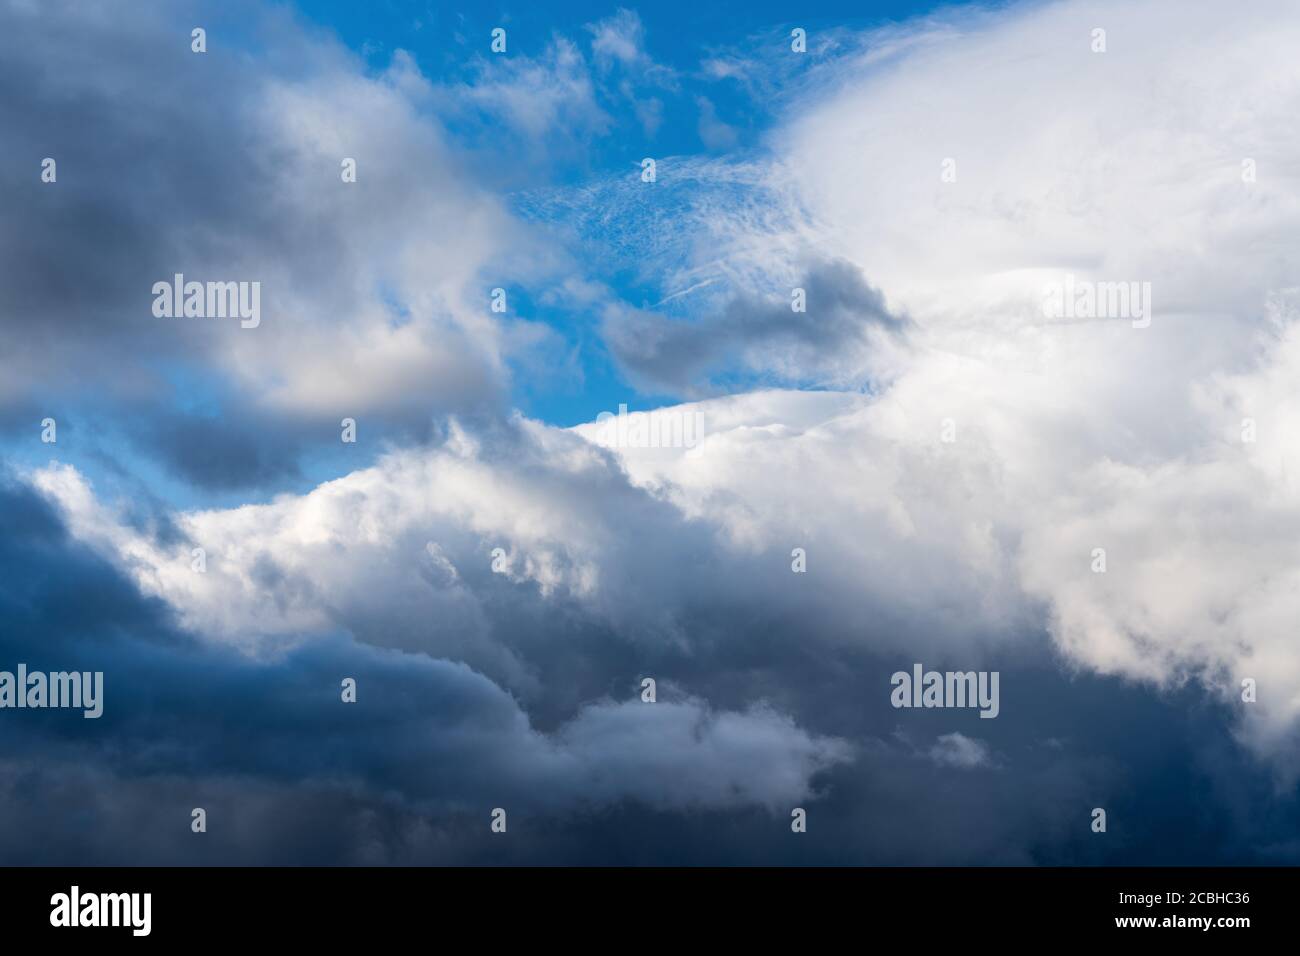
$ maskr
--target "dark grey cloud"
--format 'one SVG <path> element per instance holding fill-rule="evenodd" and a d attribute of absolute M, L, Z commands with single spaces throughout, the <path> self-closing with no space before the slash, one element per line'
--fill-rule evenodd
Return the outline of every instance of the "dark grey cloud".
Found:
<path fill-rule="evenodd" d="M 602 651 L 592 639 L 572 655 L 582 669 L 547 671 L 543 684 L 568 701 L 550 729 L 533 725 L 510 694 L 460 663 L 363 645 L 343 633 L 320 633 L 288 653 L 257 660 L 197 639 L 179 627 L 164 604 L 143 596 L 114 569 L 73 540 L 42 498 L 18 484 L 0 491 L 0 661 L 53 669 L 75 666 L 106 671 L 106 713 L 93 722 L 63 711 L 3 711 L 7 744 L 0 770 L 0 846 L 11 863 L 829 863 L 1276 862 L 1294 859 L 1294 849 L 1270 836 L 1296 823 L 1300 808 L 1232 746 L 1222 715 L 1189 690 L 1161 699 L 1110 680 L 1063 677 L 1041 642 L 983 662 L 1003 669 L 1002 715 L 994 721 L 951 711 L 897 711 L 888 704 L 888 672 L 907 663 L 852 647 L 815 647 L 798 639 L 799 622 L 759 626 L 731 608 L 731 638 L 685 647 Z M 818 735 L 847 741 L 853 759 L 825 764 L 813 777 L 815 792 L 796 799 L 810 812 L 808 834 L 789 833 L 786 760 Z M 938 737 L 956 732 L 986 740 L 997 765 L 960 769 L 935 765 L 927 753 Z M 660 704 L 635 701 L 637 675 L 659 675 Z M 486 824 L 495 805 L 509 810 L 510 836 L 493 842 Z M 1089 812 L 1106 806 L 1111 830 L 1103 838 L 1088 831 Z M 199 805 L 209 813 L 209 834 L 191 834 L 188 812 Z M 341 677 L 358 679 L 358 704 L 339 702 Z M 571 678 L 588 692 L 609 688 L 584 701 L 566 694 Z M 771 702 L 765 713 L 744 709 L 759 697 Z M 709 695 L 711 707 L 693 703 L 687 692 Z"/>
<path fill-rule="evenodd" d="M 298 463 L 303 447 L 303 429 L 275 425 L 241 416 L 210 417 L 160 415 L 142 419 L 136 430 L 138 443 L 145 452 L 158 456 L 177 474 L 201 488 L 226 489 L 273 486 L 301 475 Z"/>
<path fill-rule="evenodd" d="M 680 394 L 702 394 L 720 383 L 763 381 L 790 384 L 840 384 L 863 381 L 872 362 L 872 352 L 907 329 L 908 319 L 890 311 L 881 293 L 868 284 L 856 266 L 844 261 L 816 262 L 793 289 L 781 290 L 779 297 L 740 290 L 717 315 L 694 322 L 645 310 L 615 311 L 602 327 L 610 352 L 634 379 L 650 390 Z M 806 312 L 792 310 L 792 290 L 797 287 L 804 290 Z"/>
<path fill-rule="evenodd" d="M 587 703 L 550 736 L 537 731 L 512 696 L 464 664 L 362 645 L 343 635 L 320 634 L 287 653 L 257 660 L 197 640 L 179 628 L 163 605 L 140 594 L 102 561 L 73 543 L 43 499 L 19 485 L 2 490 L 0 561 L 8 582 L 0 595 L 0 612 L 6 621 L 0 652 L 10 668 L 22 661 L 34 670 L 102 670 L 105 676 L 104 715 L 88 721 L 77 711 L 6 710 L 8 748 L 0 793 L 24 824 L 1 837 L 20 858 L 28 840 L 53 828 L 88 828 L 90 841 L 119 862 L 142 862 L 127 853 L 132 834 L 96 832 L 140 815 L 139 801 L 158 799 L 182 812 L 145 834 L 139 850 L 173 859 L 204 858 L 188 830 L 188 802 L 246 834 L 264 800 L 274 800 L 301 820 L 320 812 L 319 827 L 335 826 L 315 804 L 365 804 L 372 815 L 396 800 L 396 817 L 424 816 L 438 824 L 486 817 L 492 808 L 562 819 L 631 801 L 664 811 L 782 806 L 804 797 L 807 778 L 850 756 L 841 743 L 809 737 L 786 718 L 763 707 L 723 712 L 687 696 L 647 705 L 630 695 Z M 58 839 L 43 844 L 43 863 L 74 848 Z M 343 677 L 358 681 L 357 703 L 339 700 Z M 404 852 L 400 844 L 381 847 L 385 857 Z M 76 859 L 81 862 L 103 861 L 93 851 Z M 339 853 L 347 859 L 365 848 L 349 847 Z M 70 794 L 88 786 L 78 807 Z M 243 846 L 253 859 L 267 851 Z"/>

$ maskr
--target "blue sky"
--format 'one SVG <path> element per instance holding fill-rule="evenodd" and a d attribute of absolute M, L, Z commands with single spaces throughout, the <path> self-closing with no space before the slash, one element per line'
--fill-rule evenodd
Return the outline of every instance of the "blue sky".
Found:
<path fill-rule="evenodd" d="M 634 83 L 636 94 L 662 103 L 661 121 L 648 130 L 636 114 L 635 103 L 617 93 L 614 83 L 597 91 L 599 105 L 610 114 L 611 126 L 549 164 L 512 164 L 500 174 L 511 201 L 526 203 L 531 191 L 565 184 L 577 185 L 607 177 L 639 175 L 641 158 L 760 152 L 776 121 L 773 103 L 757 97 L 736 81 L 710 76 L 702 65 L 712 58 L 743 51 L 746 56 L 786 58 L 795 26 L 810 32 L 810 61 L 826 54 L 831 37 L 908 20 L 942 5 L 912 2 L 821 4 L 792 21 L 790 6 L 771 2 L 745 6 L 743 13 L 719 8 L 700 10 L 668 4 L 635 11 L 643 54 L 671 76 L 665 79 L 641 79 Z M 375 70 L 385 70 L 395 50 L 407 51 L 425 76 L 449 82 L 468 80 L 486 60 L 485 42 L 495 27 L 507 29 L 509 56 L 540 57 L 556 35 L 589 43 L 597 26 L 631 10 L 605 4 L 567 4 L 523 9 L 483 8 L 464 13 L 431 5 L 382 4 L 362 9 L 350 4 L 312 3 L 303 6 L 304 15 L 332 31 Z M 632 410 L 670 403 L 672 395 L 641 391 L 629 382 L 589 330 L 589 317 L 536 301 L 524 288 L 512 290 L 519 315 L 555 326 L 565 337 L 581 374 L 563 382 L 551 381 L 531 388 L 526 368 L 517 378 L 514 400 L 526 414 L 565 426 L 587 421 L 626 402 Z M 631 303 L 644 306 L 657 302 L 661 289 L 625 268 L 598 274 Z M 702 109 L 726 127 L 735 140 L 723 149 L 700 134 Z M 493 132 L 467 128 L 464 135 L 477 145 Z M 597 245 L 606 238 L 598 232 L 588 238 Z M 480 148 L 492 153 L 490 140 Z"/>

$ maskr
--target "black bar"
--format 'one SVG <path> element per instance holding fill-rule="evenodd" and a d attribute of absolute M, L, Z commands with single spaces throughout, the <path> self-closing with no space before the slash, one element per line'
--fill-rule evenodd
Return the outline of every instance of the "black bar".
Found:
<path fill-rule="evenodd" d="M 534 931 L 533 943 L 545 943 L 563 921 L 563 937 L 668 943 L 668 930 L 698 925 L 759 942 L 786 934 L 840 932 L 876 938 L 886 929 L 904 930 L 919 943 L 948 938 L 985 941 L 1131 937 L 1139 941 L 1203 937 L 1228 944 L 1290 929 L 1298 881 L 1295 868 L 997 868 L 683 869 L 473 868 L 467 869 L 171 868 L 37 868 L 3 870 L 0 916 L 7 941 L 31 938 L 97 943 L 117 939 L 209 944 L 279 941 L 333 945 L 413 937 L 451 947 L 453 929 L 479 940 Z M 55 894 L 68 895 L 75 885 L 82 904 L 94 894 L 149 894 L 149 934 L 135 937 L 130 916 L 142 927 L 142 911 L 124 910 L 118 927 L 51 926 Z M 1133 919 L 1155 921 L 1149 925 L 1118 925 Z M 1211 920 L 1209 929 L 1186 921 Z"/>

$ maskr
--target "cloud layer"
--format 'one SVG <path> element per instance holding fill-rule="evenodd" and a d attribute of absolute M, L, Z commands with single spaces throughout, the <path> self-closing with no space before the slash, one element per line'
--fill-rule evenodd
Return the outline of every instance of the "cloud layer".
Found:
<path fill-rule="evenodd" d="M 954 11 L 878 30 L 813 37 L 812 67 L 796 75 L 787 43 L 710 53 L 694 77 L 656 61 L 644 23 L 630 11 L 439 78 L 399 51 L 379 72 L 289 13 L 245 5 L 211 25 L 209 54 L 189 53 L 189 13 L 146 4 L 125 19 L 93 6 L 7 4 L 0 17 L 0 117 L 14 136 L 3 187 L 0 419 L 24 439 L 45 413 L 105 439 L 95 455 L 16 468 L 0 507 L 7 660 L 105 669 L 109 700 L 102 722 L 34 715 L 0 766 L 0 805 L 12 854 L 122 862 L 149 806 L 166 806 L 176 831 L 146 827 L 141 860 L 507 861 L 1153 862 L 1294 860 L 1300 707 L 1297 448 L 1297 186 L 1300 22 L 1290 5 L 1055 3 Z M 559 369 L 575 369 L 635 405 L 667 395 L 669 415 L 699 415 L 704 431 L 688 448 L 604 447 L 598 421 L 565 428 L 511 408 L 519 389 L 548 390 Z M 893 711 L 887 677 L 912 663 L 1003 673 L 1001 716 Z M 174 275 L 263 282 L 261 327 L 152 317 L 150 287 Z M 582 169 L 590 143 L 633 128 L 652 138 L 668 98 L 699 86 L 702 156 L 659 156 L 655 183 L 638 178 L 643 142 L 625 139 L 616 169 Z M 1064 280 L 1151 283 L 1152 319 L 1045 316 L 1044 287 Z M 776 125 L 743 150 L 708 109 L 726 88 L 758 89 L 780 76 Z M 475 839 L 492 807 L 508 806 L 521 840 L 501 850 Z M 193 849 L 186 814 L 208 804 L 227 843 Z M 89 789 L 97 794 L 77 840 L 54 838 Z M 1108 806 L 1115 839 L 1088 842 L 1088 811 Z M 123 474 L 160 496 L 123 503 L 109 490 Z M 361 419 L 358 455 L 337 449 L 341 417 Z M 792 807 L 811 809 L 809 841 L 789 845 Z M 156 468 L 204 493 L 175 505 Z M 58 184 L 39 182 L 42 157 L 58 157 Z M 358 703 L 339 701 L 342 678 L 357 678 Z M 357 159 L 357 184 L 339 178 L 344 157 Z M 644 677 L 659 682 L 654 704 L 639 699 Z M 491 312 L 496 286 L 516 305 Z"/>

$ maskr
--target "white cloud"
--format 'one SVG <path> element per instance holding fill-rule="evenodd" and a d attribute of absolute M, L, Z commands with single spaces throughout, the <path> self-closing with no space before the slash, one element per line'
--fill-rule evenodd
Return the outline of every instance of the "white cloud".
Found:
<path fill-rule="evenodd" d="M 801 532 L 833 541 L 834 574 L 854 575 L 909 619 L 946 606 L 981 633 L 989 622 L 1041 622 L 1074 664 L 1166 687 L 1199 679 L 1238 712 L 1243 742 L 1291 770 L 1300 710 L 1300 661 L 1291 624 L 1300 613 L 1296 432 L 1297 327 L 1300 137 L 1289 118 L 1300 104 L 1300 77 L 1291 52 L 1300 41 L 1300 19 L 1291 3 L 1263 3 L 1229 13 L 1214 5 L 1106 3 L 1025 5 L 995 12 L 957 13 L 868 36 L 809 83 L 770 140 L 766 160 L 692 166 L 700 215 L 675 224 L 667 258 L 645 267 L 668 275 L 664 289 L 787 290 L 807 257 L 848 260 L 913 322 L 908 344 L 861 382 L 889 384 L 883 395 L 815 426 L 787 429 L 781 415 L 717 432 L 690 455 L 623 453 L 633 475 L 737 540 L 770 547 Z M 1044 286 L 1068 273 L 1090 281 L 1149 281 L 1155 318 L 1146 330 L 1122 321 L 1049 322 L 1041 310 Z M 1261 681 L 1258 703 L 1240 701 L 1241 678 Z M 1107 28 L 1108 52 L 1091 52 L 1091 29 Z M 756 202 L 730 201 L 741 172 Z M 1108 573 L 1092 573 L 1091 552 L 1107 548 Z M 1244 418 L 1258 422 L 1257 442 L 1242 442 Z M 1255 159 L 1259 179 L 1243 182 L 1242 159 Z M 956 427 L 956 443 L 938 441 L 945 419 Z M 956 160 L 956 182 L 940 178 L 946 157 Z"/>
<path fill-rule="evenodd" d="M 939 736 L 926 755 L 937 765 L 967 770 L 990 765 L 991 758 L 988 746 L 984 741 L 964 736 L 959 731 Z"/>
<path fill-rule="evenodd" d="M 977 324 L 986 331 L 1017 332 L 1033 320 L 1045 274 L 1068 271 L 1097 278 L 1143 278 L 1157 285 L 1158 308 L 1166 321 L 1258 306 L 1260 289 L 1287 277 L 1287 259 L 1251 251 L 1294 228 L 1298 209 L 1289 169 L 1300 150 L 1300 138 L 1285 120 L 1296 100 L 1289 54 L 1300 26 L 1288 3 L 1261 3 L 1229 14 L 1214 5 L 1099 3 L 1025 5 L 1005 14 L 956 15 L 956 26 L 924 28 L 895 54 L 882 56 L 868 41 L 866 54 L 836 64 L 836 88 L 796 106 L 773 142 L 791 176 L 791 189 L 818 224 L 825 245 L 860 263 L 894 300 L 932 326 Z M 1255 157 L 1265 171 L 1251 187 L 1242 183 L 1241 160 Z M 1101 24 L 1109 31 L 1107 53 L 1091 52 L 1091 29 Z M 943 159 L 956 160 L 957 182 L 941 182 Z"/>
<path fill-rule="evenodd" d="M 802 798 L 813 796 L 811 778 L 820 771 L 851 759 L 851 750 L 843 740 L 811 736 L 768 707 L 759 706 L 742 713 L 712 713 L 697 700 L 680 703 L 603 703 L 586 708 L 558 734 L 562 746 L 576 755 L 584 765 L 580 779 L 592 802 L 609 802 L 627 793 L 663 808 L 699 807 L 706 808 L 757 805 L 776 813 L 785 812 Z"/>
<path fill-rule="evenodd" d="M 591 46 L 597 62 L 607 68 L 612 60 L 626 66 L 633 66 L 649 60 L 643 49 L 644 30 L 639 17 L 634 11 L 620 9 L 613 15 L 587 26 L 592 35 Z"/>
<path fill-rule="evenodd" d="M 442 86 L 436 89 L 434 98 L 441 115 L 460 116 L 468 110 L 477 110 L 504 123 L 506 128 L 522 135 L 524 141 L 538 151 L 554 139 L 577 140 L 604 132 L 613 121 L 597 102 L 596 91 L 586 62 L 576 44 L 563 36 L 555 35 L 539 56 L 493 56 L 479 61 L 474 75 L 469 82 Z M 495 129 L 489 134 L 499 146 L 502 136 L 500 129 Z"/>

